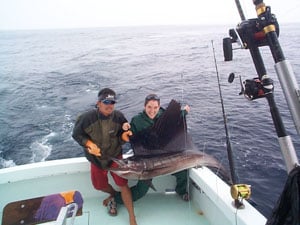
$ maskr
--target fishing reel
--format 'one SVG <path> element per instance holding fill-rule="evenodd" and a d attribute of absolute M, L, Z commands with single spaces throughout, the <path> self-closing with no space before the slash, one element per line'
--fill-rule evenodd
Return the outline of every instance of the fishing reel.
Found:
<path fill-rule="evenodd" d="M 271 10 L 269 6 L 267 6 L 265 12 L 258 18 L 250 19 L 242 21 L 241 23 L 237 25 L 236 29 L 229 29 L 229 37 L 223 38 L 223 45 L 224 61 L 232 61 L 233 49 L 231 44 L 236 43 L 241 47 L 235 49 L 247 49 L 251 46 L 255 46 L 259 47 L 268 45 L 266 38 L 266 34 L 267 30 L 270 26 L 275 27 L 275 31 L 278 37 L 279 35 L 279 25 L 275 15 L 271 13 Z"/>
<path fill-rule="evenodd" d="M 231 186 L 231 195 L 234 200 L 235 200 L 234 203 L 235 207 L 239 209 L 244 207 L 243 200 L 244 199 L 249 199 L 251 196 L 251 186 L 246 184 L 236 184 Z"/>
<path fill-rule="evenodd" d="M 263 76 L 261 80 L 257 77 L 252 79 L 248 79 L 242 82 L 241 76 L 239 76 L 240 80 L 241 88 L 241 92 L 238 94 L 241 95 L 243 94 L 248 100 L 253 100 L 264 97 L 268 94 L 272 93 L 274 89 L 273 80 L 271 79 L 270 79 L 267 75 Z M 235 77 L 235 73 L 231 73 L 228 78 L 228 83 L 232 83 Z"/>

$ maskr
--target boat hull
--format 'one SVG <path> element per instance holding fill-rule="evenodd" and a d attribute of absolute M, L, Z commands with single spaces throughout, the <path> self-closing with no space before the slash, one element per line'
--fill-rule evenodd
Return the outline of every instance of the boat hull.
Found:
<path fill-rule="evenodd" d="M 209 169 L 205 167 L 195 168 L 189 170 L 189 175 L 190 179 L 189 186 L 191 197 L 191 202 L 185 202 L 177 195 L 173 192 L 175 185 L 175 179 L 172 175 L 158 177 L 153 179 L 153 183 L 157 191 L 152 190 L 143 198 L 134 203 L 137 220 L 140 224 L 164 224 L 168 223 L 177 224 L 196 224 L 227 225 L 237 224 L 242 225 L 265 224 L 267 219 L 247 202 L 245 200 L 245 209 L 238 210 L 233 207 L 230 195 L 230 187 L 225 183 Z M 11 202 L 43 196 L 73 190 L 79 191 L 83 197 L 84 201 L 83 206 L 83 215 L 75 218 L 75 224 L 89 224 L 94 225 L 99 224 L 99 220 L 107 222 L 103 224 L 127 224 L 127 213 L 124 207 L 120 206 L 118 216 L 113 218 L 106 213 L 106 209 L 102 205 L 102 201 L 106 196 L 106 194 L 95 190 L 92 186 L 90 179 L 90 166 L 88 161 L 84 158 L 75 158 L 71 159 L 66 159 L 50 161 L 13 167 L 0 170 L 0 206 L 1 215 L 5 206 Z M 171 209 L 179 217 L 177 218 L 167 213 Z M 154 217 L 149 216 L 149 209 L 153 213 L 157 212 Z M 132 185 L 137 181 L 130 181 L 128 185 Z"/>

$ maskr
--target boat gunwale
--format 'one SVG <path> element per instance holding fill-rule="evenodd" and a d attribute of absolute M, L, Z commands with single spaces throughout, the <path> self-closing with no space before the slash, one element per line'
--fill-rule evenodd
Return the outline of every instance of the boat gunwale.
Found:
<path fill-rule="evenodd" d="M 85 157 L 76 157 L 78 158 L 73 158 L 53 160 L 40 162 L 21 165 L 0 169 L 0 184 L 4 184 L 9 183 L 32 179 L 36 179 L 40 177 L 52 176 L 64 174 L 81 173 L 89 172 L 90 168 L 90 164 Z M 50 172 L 46 169 L 51 168 Z M 24 177 L 24 171 L 27 174 Z"/>

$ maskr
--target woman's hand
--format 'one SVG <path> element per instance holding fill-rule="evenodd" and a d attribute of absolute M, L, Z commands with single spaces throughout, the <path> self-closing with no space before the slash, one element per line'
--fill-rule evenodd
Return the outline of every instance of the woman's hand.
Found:
<path fill-rule="evenodd" d="M 125 132 L 126 131 L 130 129 L 131 128 L 130 123 L 126 122 L 124 124 L 123 122 L 122 128 Z"/>
<path fill-rule="evenodd" d="M 185 105 L 185 107 L 183 108 L 188 114 L 190 111 L 190 106 L 189 105 Z"/>

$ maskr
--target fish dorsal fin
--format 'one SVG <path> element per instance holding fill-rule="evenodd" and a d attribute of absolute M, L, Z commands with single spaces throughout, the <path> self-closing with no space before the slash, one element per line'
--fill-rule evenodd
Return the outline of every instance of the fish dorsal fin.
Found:
<path fill-rule="evenodd" d="M 181 104 L 172 99 L 167 108 L 154 124 L 153 126 L 149 128 L 137 133 L 131 141 L 135 156 L 147 156 L 178 152 L 185 151 L 186 147 L 191 145 L 191 138 L 188 136 L 186 128 L 186 121 L 185 116 L 181 110 Z"/>

